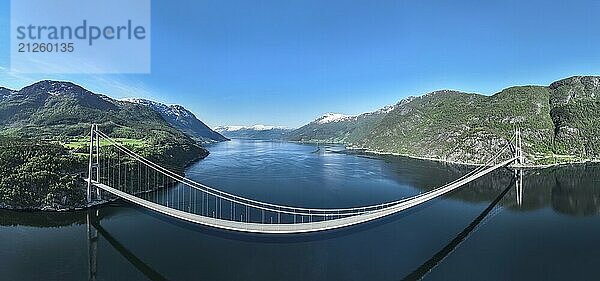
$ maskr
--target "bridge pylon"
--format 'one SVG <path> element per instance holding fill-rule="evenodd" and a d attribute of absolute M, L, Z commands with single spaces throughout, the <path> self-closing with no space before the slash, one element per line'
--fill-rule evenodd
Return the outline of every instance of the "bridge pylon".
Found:
<path fill-rule="evenodd" d="M 515 151 L 514 157 L 515 159 L 514 170 L 516 193 L 516 197 L 517 205 L 520 206 L 522 205 L 523 197 L 523 174 L 524 172 L 522 168 L 525 162 L 525 158 L 523 154 L 522 145 L 522 139 L 521 132 L 520 128 L 515 128 L 515 141 L 514 145 Z"/>
<path fill-rule="evenodd" d="M 97 132 L 97 124 L 92 124 L 90 131 L 89 157 L 89 161 L 87 183 L 87 187 L 86 198 L 88 203 L 92 203 L 92 182 L 94 179 L 95 174 L 95 180 L 98 181 L 100 180 L 100 163 L 99 165 L 100 157 L 100 138 Z M 96 187 L 96 199 L 101 199 L 100 189 Z"/>

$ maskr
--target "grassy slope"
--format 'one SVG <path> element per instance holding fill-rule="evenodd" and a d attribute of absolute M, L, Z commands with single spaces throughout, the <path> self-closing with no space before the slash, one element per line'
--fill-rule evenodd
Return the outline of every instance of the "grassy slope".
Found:
<path fill-rule="evenodd" d="M 89 137 L 77 137 L 65 142 L 61 142 L 62 145 L 67 148 L 73 150 L 79 150 L 88 148 L 90 141 Z M 137 149 L 141 149 L 150 146 L 142 139 L 117 138 L 113 139 L 123 145 Z M 101 139 L 100 144 L 101 148 L 107 146 L 110 144 L 107 140 Z"/>

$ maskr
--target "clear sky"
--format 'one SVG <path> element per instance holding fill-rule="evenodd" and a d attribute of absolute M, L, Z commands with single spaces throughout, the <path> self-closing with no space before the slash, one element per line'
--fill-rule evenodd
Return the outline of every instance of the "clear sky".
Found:
<path fill-rule="evenodd" d="M 210 126 L 264 124 L 296 127 L 308 122 L 326 112 L 353 114 L 374 110 L 410 95 L 418 95 L 438 89 L 450 89 L 491 94 L 511 85 L 544 84 L 573 75 L 599 75 L 600 68 L 600 1 L 520 1 L 511 0 L 489 1 L 377 1 L 325 0 L 208 1 L 152 0 L 152 74 L 98 75 L 17 74 L 9 72 L 9 0 L 0 0 L 0 85 L 17 89 L 38 80 L 47 79 L 70 80 L 91 90 L 114 97 L 142 97 L 164 102 L 184 105 Z"/>

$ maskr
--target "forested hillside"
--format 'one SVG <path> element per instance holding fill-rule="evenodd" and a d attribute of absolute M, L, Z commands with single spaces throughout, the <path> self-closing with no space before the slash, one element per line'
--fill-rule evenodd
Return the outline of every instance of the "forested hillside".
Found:
<path fill-rule="evenodd" d="M 459 162 L 478 163 L 492 155 L 512 139 L 516 127 L 522 129 L 523 145 L 527 163 L 533 165 L 538 165 L 582 161 L 600 158 L 600 77 L 584 76 L 576 76 L 558 81 L 548 86 L 524 86 L 512 87 L 490 96 L 446 90 L 433 92 L 419 97 L 406 100 L 379 114 L 374 113 L 345 118 L 336 122 L 322 123 L 317 120 L 291 133 L 289 139 L 304 141 L 324 141 L 345 143 L 350 147 L 385 153 L 391 153 Z M 363 116 L 379 116 L 368 120 Z M 508 150 L 507 155 L 513 152 Z"/>
<path fill-rule="evenodd" d="M 19 139 L 0 137 L 0 208 L 35 209 L 57 209 L 79 207 L 84 206 L 85 200 L 84 183 L 79 174 L 85 168 L 85 158 L 76 156 L 59 144 L 43 143 Z"/>
<path fill-rule="evenodd" d="M 73 83 L 56 81 L 41 81 L 17 91 L 0 88 L 0 137 L 2 137 L 2 149 L 0 157 L 1 177 L 0 206 L 15 208 L 70 208 L 79 206 L 84 192 L 76 174 L 85 172 L 85 167 L 80 165 L 87 151 L 89 131 L 92 123 L 98 124 L 99 129 L 110 136 L 119 139 L 125 143 L 137 143 L 132 149 L 172 169 L 181 171 L 188 164 L 208 155 L 208 151 L 189 136 L 165 120 L 160 112 L 149 106 L 142 104 L 116 100 L 103 95 L 95 94 Z"/>

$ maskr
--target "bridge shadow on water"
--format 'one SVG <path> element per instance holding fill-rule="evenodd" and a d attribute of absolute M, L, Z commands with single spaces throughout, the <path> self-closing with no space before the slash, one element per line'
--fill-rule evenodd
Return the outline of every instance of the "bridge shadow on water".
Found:
<path fill-rule="evenodd" d="M 411 273 L 402 279 L 405 280 L 420 280 L 438 265 L 458 247 L 462 242 L 466 240 L 488 215 L 498 204 L 505 196 L 508 193 L 512 186 L 516 184 L 516 178 L 514 178 L 507 186 L 471 223 L 445 246 Z"/>
<path fill-rule="evenodd" d="M 94 219 L 90 219 L 90 223 L 93 228 L 98 231 L 99 234 L 120 254 L 141 273 L 146 277 L 151 280 L 169 280 L 155 270 L 150 266 L 144 262 L 132 252 L 128 249 L 100 225 L 99 221 Z"/>

